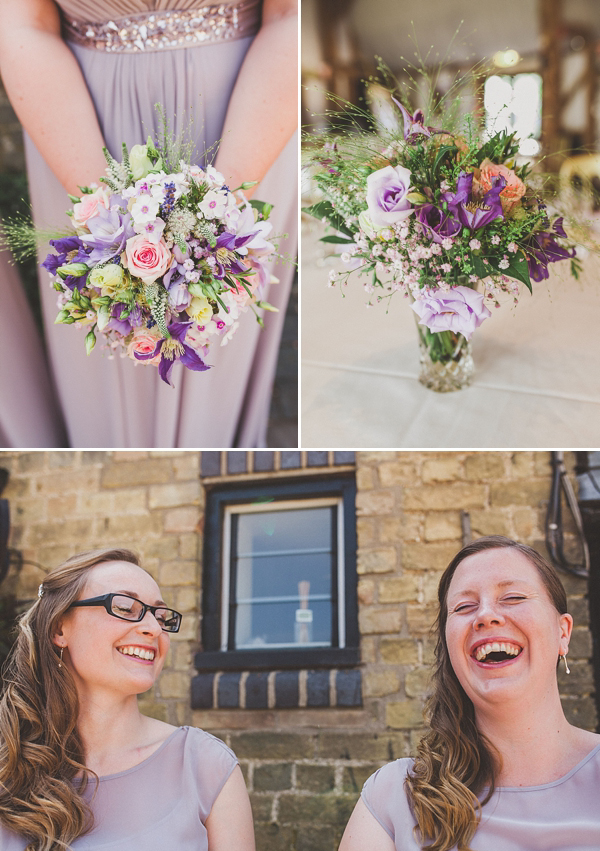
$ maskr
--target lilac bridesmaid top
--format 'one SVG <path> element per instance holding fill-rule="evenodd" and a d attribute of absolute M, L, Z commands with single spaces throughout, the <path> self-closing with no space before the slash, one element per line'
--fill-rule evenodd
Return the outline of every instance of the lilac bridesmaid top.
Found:
<path fill-rule="evenodd" d="M 600 744 L 564 777 L 550 783 L 529 787 L 498 787 L 488 803 L 483 806 L 481 820 L 471 844 L 473 851 L 600 851 Z M 404 784 L 407 773 L 412 766 L 413 759 L 398 759 L 375 772 L 365 783 L 361 797 L 368 809 L 395 843 L 396 851 L 420 851 L 421 847 L 414 837 L 413 832 L 416 822 L 409 806 Z"/>
<path fill-rule="evenodd" d="M 198 728 L 182 727 L 174 731 L 157 750 L 141 763 L 125 771 L 100 778 L 94 798 L 95 782 L 90 782 L 86 795 L 92 802 L 95 824 L 92 831 L 70 843 L 74 851 L 208 851 L 208 838 L 204 823 L 215 801 L 237 763 L 235 755 L 223 742 Z M 27 841 L 0 827 L 0 850 L 5 851 L 24 851 Z"/>

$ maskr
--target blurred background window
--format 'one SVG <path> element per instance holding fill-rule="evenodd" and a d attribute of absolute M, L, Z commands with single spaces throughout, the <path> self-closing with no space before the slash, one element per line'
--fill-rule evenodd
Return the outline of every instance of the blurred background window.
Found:
<path fill-rule="evenodd" d="M 540 152 L 540 144 L 542 109 L 542 76 L 536 73 L 521 73 L 513 75 L 494 75 L 487 77 L 484 84 L 485 138 L 490 138 L 502 130 L 509 132 L 516 131 L 520 140 L 519 152 L 525 156 L 533 156 Z"/>

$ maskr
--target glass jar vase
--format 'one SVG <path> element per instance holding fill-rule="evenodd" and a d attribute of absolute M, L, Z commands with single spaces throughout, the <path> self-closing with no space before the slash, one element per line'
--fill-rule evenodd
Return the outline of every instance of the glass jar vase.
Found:
<path fill-rule="evenodd" d="M 474 371 L 474 365 L 471 342 L 461 334 L 449 331 L 433 332 L 417 322 L 420 354 L 420 369 L 419 380 L 423 385 L 436 392 L 450 392 L 462 389 L 470 384 Z"/>

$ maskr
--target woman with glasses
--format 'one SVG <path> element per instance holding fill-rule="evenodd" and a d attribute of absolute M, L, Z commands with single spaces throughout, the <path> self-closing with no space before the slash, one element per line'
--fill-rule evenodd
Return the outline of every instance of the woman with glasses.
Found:
<path fill-rule="evenodd" d="M 136 697 L 154 686 L 169 650 L 170 634 L 179 631 L 182 616 L 164 603 L 157 584 L 129 550 L 107 549 L 76 555 L 48 574 L 40 586 L 38 599 L 20 620 L 18 637 L 7 664 L 0 707 L 0 848 L 4 851 L 93 851 L 110 847 L 110 851 L 254 851 L 252 816 L 243 777 L 234 754 L 219 740 L 195 727 L 177 727 L 140 714 Z"/>

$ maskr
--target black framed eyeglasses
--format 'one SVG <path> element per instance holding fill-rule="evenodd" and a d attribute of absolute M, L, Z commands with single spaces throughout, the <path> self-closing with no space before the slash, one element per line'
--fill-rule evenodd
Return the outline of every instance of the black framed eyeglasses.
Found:
<path fill-rule="evenodd" d="M 181 624 L 182 616 L 179 612 L 162 606 L 152 606 L 144 603 L 136 598 L 126 595 L 115 593 L 109 593 L 99 596 L 75 602 L 68 608 L 94 606 L 103 606 L 110 615 L 127 621 L 138 622 L 143 620 L 147 611 L 151 612 L 163 630 L 167 632 L 178 632 Z"/>

